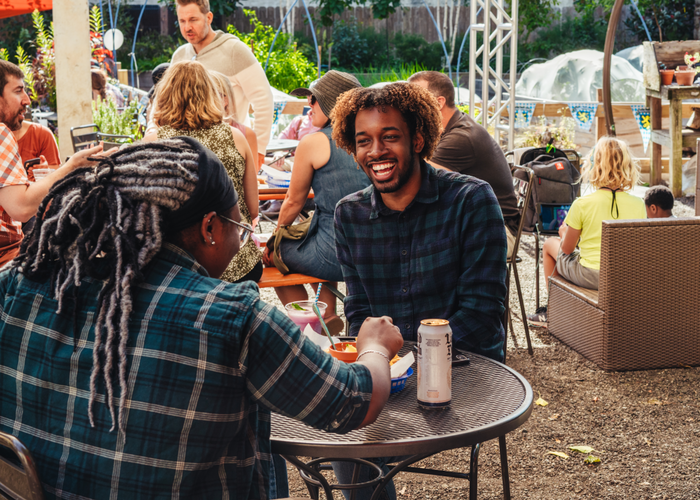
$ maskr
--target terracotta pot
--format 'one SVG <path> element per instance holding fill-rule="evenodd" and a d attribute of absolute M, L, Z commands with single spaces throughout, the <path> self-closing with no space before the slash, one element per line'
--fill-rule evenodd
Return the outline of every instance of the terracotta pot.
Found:
<path fill-rule="evenodd" d="M 675 71 L 666 69 L 667 70 L 660 70 L 661 80 L 662 85 L 671 85 L 674 75 Z"/>
<path fill-rule="evenodd" d="M 695 75 L 695 71 L 692 69 L 688 70 L 676 70 L 675 73 L 676 82 L 677 82 L 679 86 L 688 86 L 692 85 Z"/>

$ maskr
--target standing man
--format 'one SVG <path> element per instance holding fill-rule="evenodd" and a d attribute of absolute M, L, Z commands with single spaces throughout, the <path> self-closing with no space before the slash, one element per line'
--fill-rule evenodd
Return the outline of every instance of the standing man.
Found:
<path fill-rule="evenodd" d="M 83 151 L 75 155 L 65 164 L 38 182 L 30 183 L 23 166 L 17 142 L 13 134 L 21 130 L 26 109 L 30 102 L 24 86 L 24 75 L 18 66 L 0 59 L 0 266 L 13 259 L 18 253 L 23 236 L 22 223 L 28 221 L 35 215 L 40 204 L 54 183 L 82 164 L 87 156 L 96 154 L 102 150 L 102 146 Z"/>
<path fill-rule="evenodd" d="M 177 0 L 176 10 L 181 34 L 189 43 L 178 48 L 173 55 L 171 63 L 188 60 L 197 60 L 209 70 L 217 71 L 227 76 L 233 85 L 235 118 L 238 122 L 244 124 L 247 120 L 249 107 L 252 103 L 255 116 L 254 129 L 258 143 L 259 164 L 261 164 L 270 138 L 273 114 L 273 98 L 269 83 L 263 69 L 247 45 L 235 36 L 212 28 L 213 13 L 210 11 L 209 0 Z"/>
<path fill-rule="evenodd" d="M 429 90 L 438 100 L 442 124 L 444 131 L 430 161 L 432 166 L 473 176 L 489 183 L 497 197 L 505 223 L 509 257 L 512 253 L 519 222 L 519 213 L 513 185 L 513 179 L 506 159 L 500 147 L 484 127 L 475 122 L 469 115 L 456 108 L 454 86 L 448 75 L 434 71 L 421 71 L 411 76 L 408 81 Z"/>

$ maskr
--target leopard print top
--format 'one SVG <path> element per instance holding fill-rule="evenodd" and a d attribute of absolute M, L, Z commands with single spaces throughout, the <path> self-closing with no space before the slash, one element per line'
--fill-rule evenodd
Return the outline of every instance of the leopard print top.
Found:
<path fill-rule="evenodd" d="M 193 130 L 179 130 L 167 125 L 158 128 L 158 139 L 164 139 L 179 136 L 186 136 L 194 138 L 211 151 L 220 159 L 233 183 L 239 197 L 238 203 L 241 215 L 242 222 L 252 224 L 250 212 L 245 201 L 243 185 L 243 178 L 246 166 L 244 159 L 236 147 L 231 131 L 231 127 L 223 122 L 207 129 Z M 221 278 L 229 282 L 235 282 L 250 272 L 261 259 L 262 255 L 251 238 L 234 257 Z"/>

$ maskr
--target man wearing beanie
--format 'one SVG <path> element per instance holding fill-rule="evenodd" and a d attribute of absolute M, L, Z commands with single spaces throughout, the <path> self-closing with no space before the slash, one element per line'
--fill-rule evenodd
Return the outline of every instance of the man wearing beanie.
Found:
<path fill-rule="evenodd" d="M 14 265 L 0 272 L 0 306 L 6 316 L 0 326 L 0 431 L 14 434 L 33 454 L 46 498 L 76 498 L 111 499 L 197 498 L 264 499 L 287 495 L 278 479 L 272 489 L 270 454 L 271 411 L 279 412 L 332 432 L 344 433 L 372 422 L 383 408 L 390 391 L 389 361 L 402 345 L 401 336 L 388 318 L 370 318 L 358 336 L 358 349 L 368 351 L 358 364 L 346 365 L 317 348 L 280 310 L 261 301 L 255 283 L 231 284 L 218 279 L 253 230 L 241 222 L 237 194 L 222 162 L 193 138 L 182 137 L 125 147 L 93 168 L 78 169 L 52 190 L 40 208 L 35 228 L 25 239 Z"/>

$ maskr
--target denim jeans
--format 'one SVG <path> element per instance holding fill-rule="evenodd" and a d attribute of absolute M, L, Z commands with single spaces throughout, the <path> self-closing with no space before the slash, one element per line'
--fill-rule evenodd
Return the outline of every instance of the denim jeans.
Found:
<path fill-rule="evenodd" d="M 351 484 L 355 465 L 353 462 L 332 462 L 331 465 L 340 484 Z M 409 457 L 400 455 L 399 457 L 387 457 L 367 459 L 369 461 L 379 465 L 386 475 L 390 470 L 387 464 L 399 462 Z M 386 486 L 379 500 L 396 500 L 396 490 L 392 479 Z M 358 483 L 366 482 L 376 477 L 373 472 L 370 476 L 370 468 L 361 465 Z M 355 500 L 370 500 L 375 488 L 365 488 L 356 491 Z M 346 500 L 350 500 L 350 491 L 343 490 L 342 492 Z"/>
<path fill-rule="evenodd" d="M 280 455 L 272 454 L 272 459 L 270 463 L 269 494 L 269 499 L 284 498 L 289 497 L 288 480 L 286 462 Z"/>

